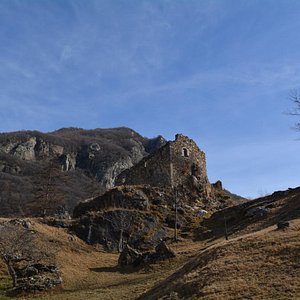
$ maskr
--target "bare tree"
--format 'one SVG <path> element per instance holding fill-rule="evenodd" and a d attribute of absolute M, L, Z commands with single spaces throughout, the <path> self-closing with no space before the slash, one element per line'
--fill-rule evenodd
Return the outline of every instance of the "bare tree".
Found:
<path fill-rule="evenodd" d="M 14 225 L 8 222 L 0 225 L 0 256 L 5 264 L 10 275 L 12 279 L 13 285 L 15 288 L 17 285 L 17 274 L 16 269 L 18 264 L 22 263 L 29 264 L 41 258 L 36 252 L 34 247 L 33 234 L 30 230 L 21 226 Z"/>
<path fill-rule="evenodd" d="M 16 219 L 2 223 L 0 226 L 0 258 L 4 262 L 11 277 L 14 288 L 24 286 L 24 279 L 31 276 L 26 273 L 29 270 L 41 266 L 48 267 L 42 264 L 49 263 L 52 265 L 54 261 L 54 253 L 49 246 L 47 239 L 37 232 L 30 229 L 31 223 L 25 220 L 20 220 Z"/>
<path fill-rule="evenodd" d="M 112 228 L 114 232 L 118 232 L 119 236 L 118 245 L 118 252 L 122 252 L 124 248 L 125 239 L 125 235 L 127 235 L 127 239 L 130 234 L 130 232 L 131 228 L 134 222 L 134 215 L 132 210 L 123 208 L 119 208 L 112 211 L 109 211 L 105 212 L 102 216 L 103 220 L 107 221 Z"/>
<path fill-rule="evenodd" d="M 57 156 L 48 160 L 45 166 L 41 171 L 34 183 L 35 184 L 34 191 L 34 200 L 31 204 L 32 208 L 36 211 L 36 214 L 45 216 L 49 214 L 54 213 L 57 208 L 64 204 L 64 198 L 65 196 L 62 188 L 67 179 L 65 172 L 63 172 Z"/>
<path fill-rule="evenodd" d="M 294 116 L 300 116 L 300 95 L 298 91 L 297 90 L 292 90 L 289 96 L 289 98 L 294 104 L 294 108 L 286 113 L 289 115 Z M 294 127 L 296 130 L 300 130 L 300 122 L 296 122 Z"/>

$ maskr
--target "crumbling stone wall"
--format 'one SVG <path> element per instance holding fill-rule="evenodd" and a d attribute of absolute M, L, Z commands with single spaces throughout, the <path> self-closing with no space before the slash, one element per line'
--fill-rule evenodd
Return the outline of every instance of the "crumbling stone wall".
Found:
<path fill-rule="evenodd" d="M 177 133 L 175 140 L 168 143 L 153 154 L 143 159 L 136 165 L 120 174 L 116 179 L 115 184 L 118 185 L 137 185 L 148 184 L 152 186 L 167 187 L 177 187 L 181 186 L 192 185 L 200 190 L 204 196 L 210 196 L 211 188 L 207 177 L 205 153 L 199 149 L 195 142 L 187 137 Z"/>
<path fill-rule="evenodd" d="M 158 186 L 163 187 L 172 185 L 171 184 L 170 159 L 170 142 L 169 142 L 153 154 L 143 159 L 136 165 L 131 168 L 124 171 L 116 178 L 115 185 L 144 185 L 148 184 L 152 186 Z"/>

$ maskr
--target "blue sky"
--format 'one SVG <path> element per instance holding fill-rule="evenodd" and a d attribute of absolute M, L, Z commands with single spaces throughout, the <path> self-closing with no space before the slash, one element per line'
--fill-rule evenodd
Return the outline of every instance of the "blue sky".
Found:
<path fill-rule="evenodd" d="M 101 128 L 123 126 L 130 127 L 147 137 L 161 135 L 172 140 L 177 132 L 192 137 L 206 153 L 209 178 L 212 182 L 221 179 L 225 188 L 245 196 L 255 197 L 278 190 L 300 185 L 299 166 L 300 133 L 290 129 L 296 120 L 282 113 L 293 106 L 287 98 L 291 90 L 300 88 L 300 1 L 286 0 L 259 1 L 227 0 L 121 0 L 0 0 L 0 131 L 12 131 L 24 129 L 33 129 L 47 132 L 63 127 Z"/>

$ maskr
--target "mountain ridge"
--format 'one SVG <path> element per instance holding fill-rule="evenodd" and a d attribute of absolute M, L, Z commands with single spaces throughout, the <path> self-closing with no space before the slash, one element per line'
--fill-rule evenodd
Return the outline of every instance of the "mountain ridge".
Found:
<path fill-rule="evenodd" d="M 45 133 L 37 131 L 20 131 L 5 133 L 0 133 L 0 202 L 2 206 L 1 215 L 27 215 L 31 213 L 23 203 L 34 202 L 33 182 L 36 177 L 43 172 L 50 160 L 58 158 L 56 162 L 57 166 L 67 172 L 69 183 L 58 188 L 64 190 L 67 198 L 65 202 L 60 204 L 66 206 L 68 210 L 72 211 L 73 207 L 80 201 L 91 196 L 97 189 L 97 194 L 103 193 L 113 186 L 114 178 L 122 171 L 129 168 L 164 144 L 166 140 L 161 136 L 151 139 L 143 137 L 132 129 L 125 127 L 103 129 L 99 128 L 91 130 L 71 127 L 72 128 L 62 128 L 49 133 Z M 22 190 L 27 191 L 22 195 Z M 92 189 L 95 191 L 86 191 Z"/>

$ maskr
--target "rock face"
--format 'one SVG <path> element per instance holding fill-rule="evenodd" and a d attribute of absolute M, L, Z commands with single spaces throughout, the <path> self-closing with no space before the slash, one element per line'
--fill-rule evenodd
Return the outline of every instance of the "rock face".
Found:
<path fill-rule="evenodd" d="M 34 203 L 34 186 L 39 180 L 40 174 L 50 160 L 56 158 L 62 171 L 66 173 L 68 180 L 60 186 L 65 196 L 65 205 L 70 211 L 81 199 L 90 198 L 94 194 L 102 194 L 115 185 L 115 178 L 123 171 L 135 165 L 144 157 L 155 151 L 166 142 L 162 137 L 151 139 L 144 138 L 129 128 L 104 129 L 86 130 L 75 128 L 65 128 L 47 134 L 34 131 L 28 131 L 0 134 L 0 201 L 2 205 L 1 215 L 30 215 L 31 209 L 27 203 Z"/>
<path fill-rule="evenodd" d="M 88 241 L 88 236 L 91 244 L 101 243 L 110 251 L 118 251 L 120 248 L 120 244 L 125 243 L 136 249 L 143 250 L 153 249 L 158 242 L 166 236 L 166 231 L 165 224 L 168 216 L 173 213 L 173 197 L 171 189 L 163 189 L 156 187 L 152 187 L 148 185 L 142 186 L 122 186 L 114 188 L 103 195 L 84 203 L 80 203 L 74 210 L 74 217 L 78 219 L 73 224 L 73 231 L 83 240 Z M 183 223 L 183 217 L 181 219 Z"/>

